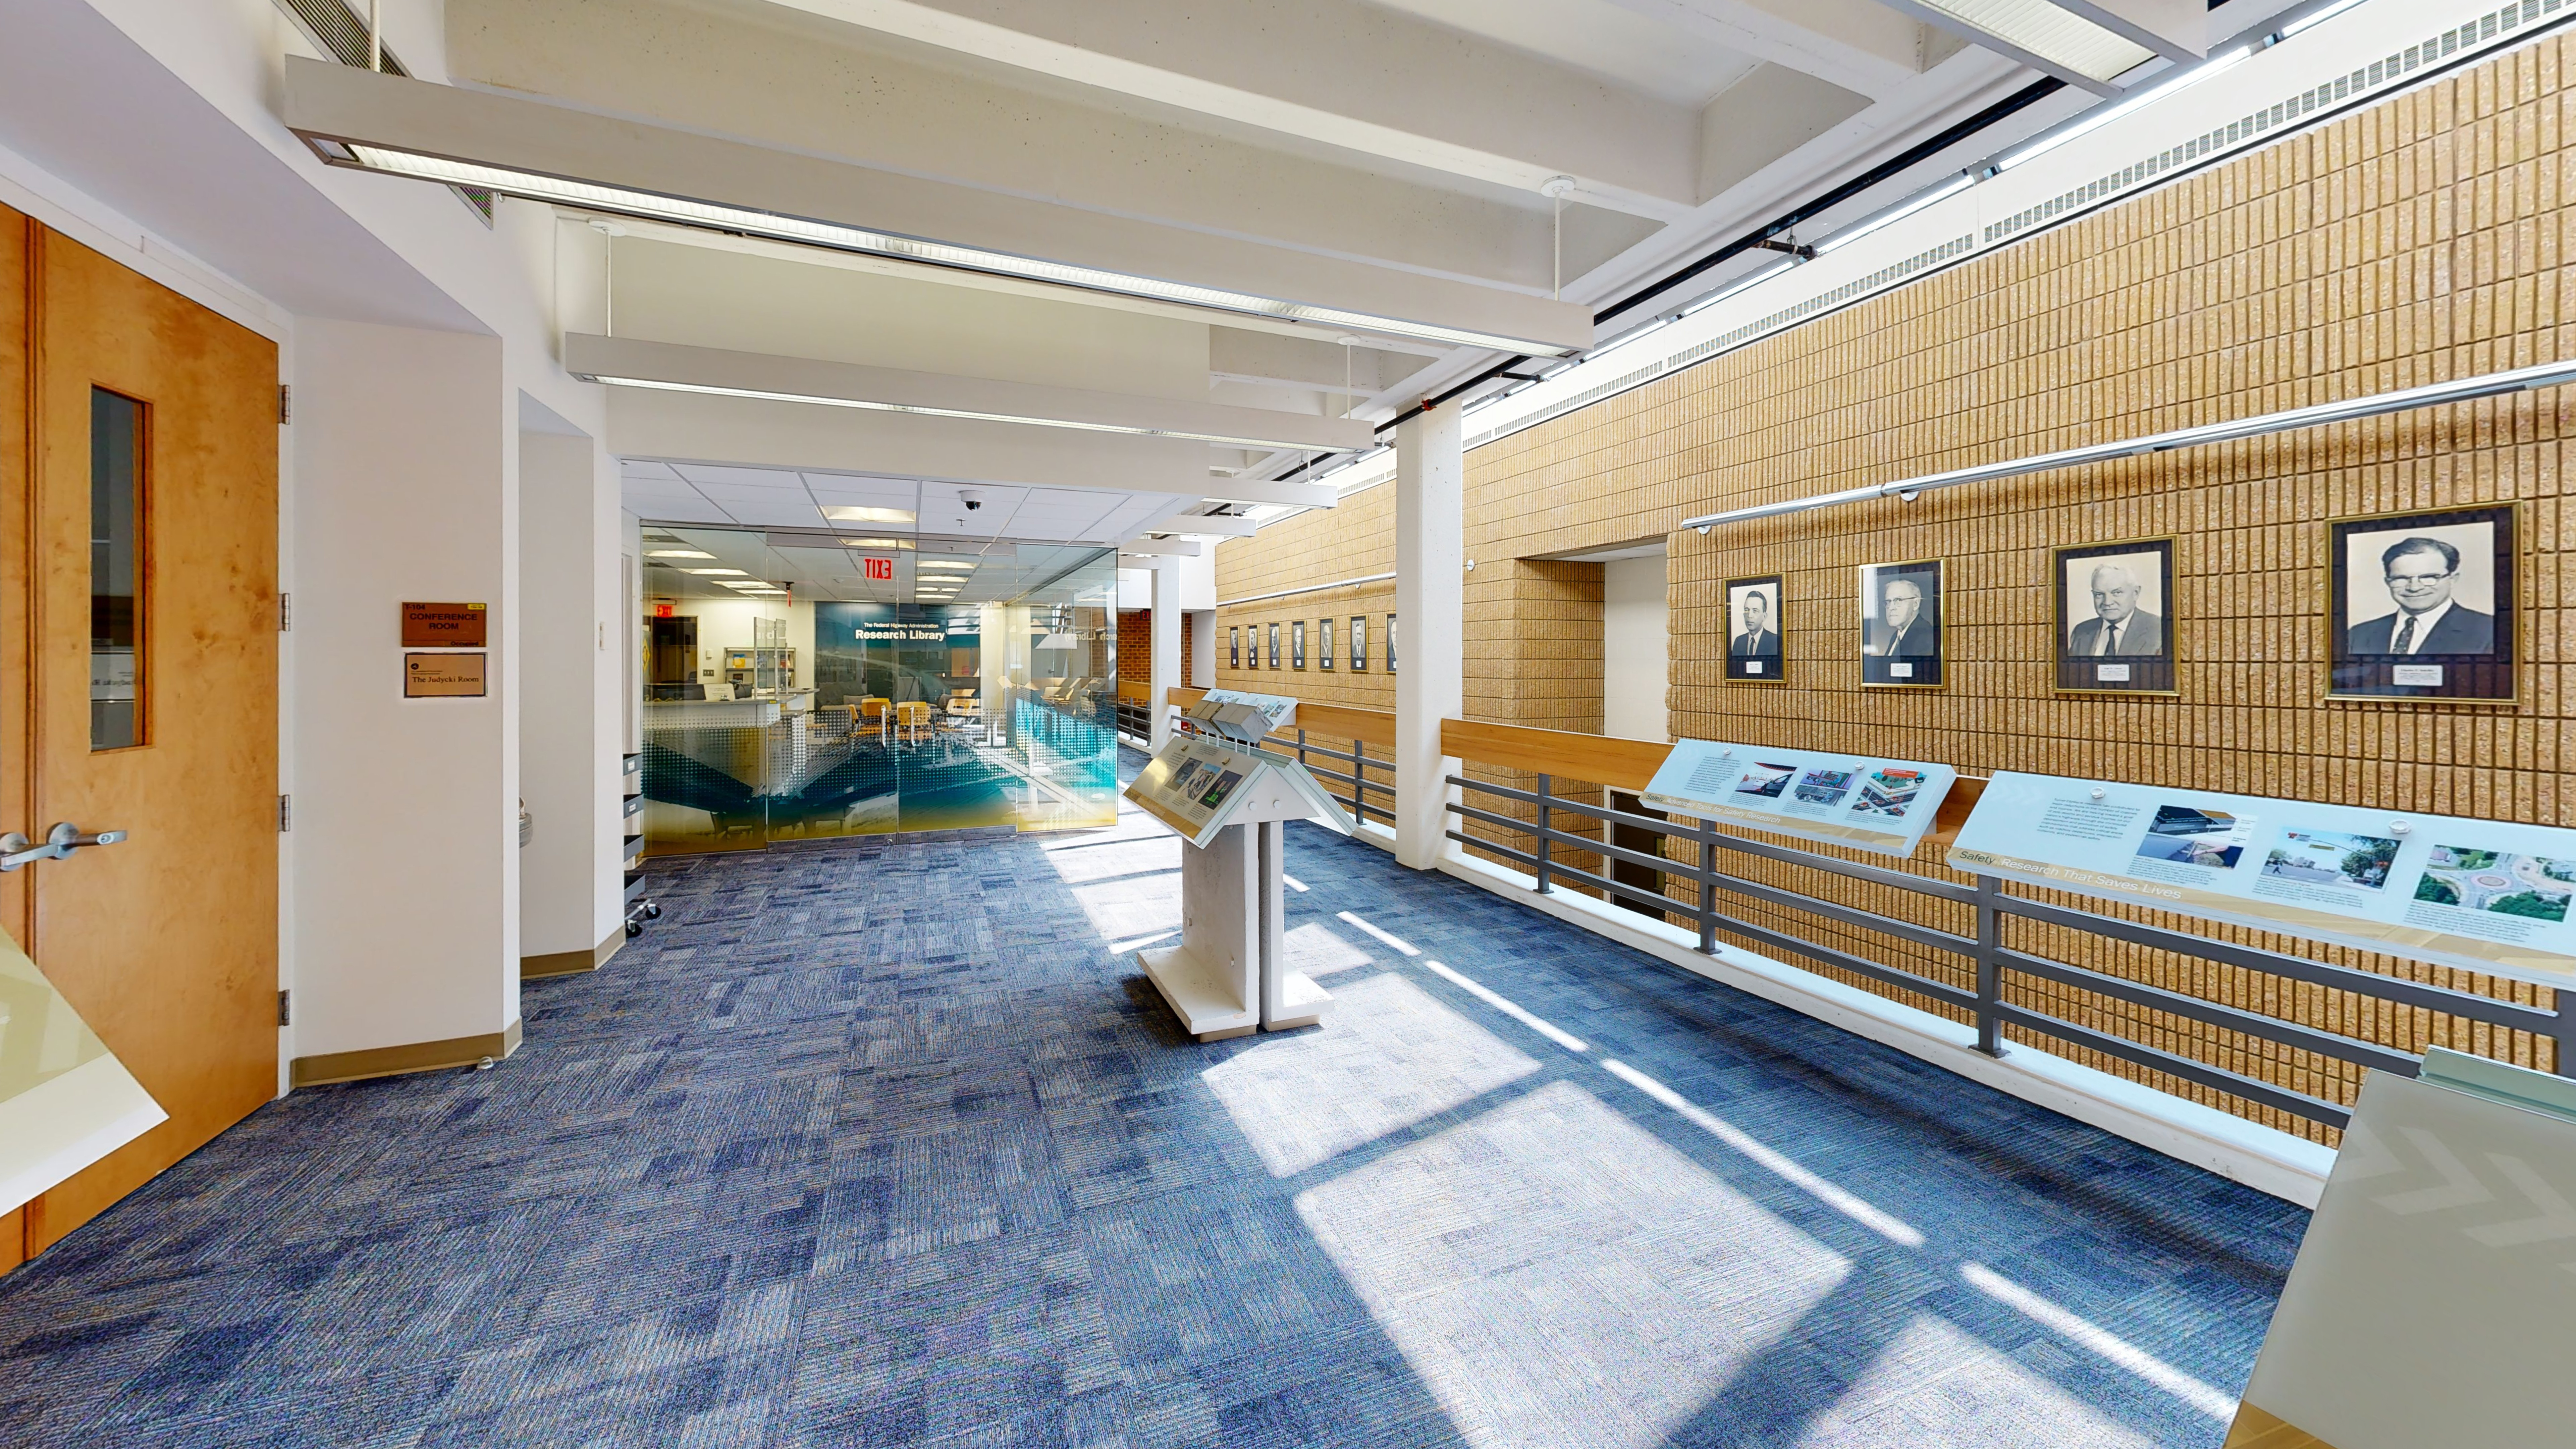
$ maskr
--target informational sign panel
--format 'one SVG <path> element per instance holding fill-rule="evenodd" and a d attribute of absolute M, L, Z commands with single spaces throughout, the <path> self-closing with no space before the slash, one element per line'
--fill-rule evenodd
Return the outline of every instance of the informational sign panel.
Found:
<path fill-rule="evenodd" d="M 486 647 L 488 611 L 484 602 L 405 602 L 401 604 L 401 645 L 406 648 L 475 648 Z"/>
<path fill-rule="evenodd" d="M 407 653 L 405 657 L 404 694 L 406 698 L 479 697 L 486 695 L 486 656 L 481 653 Z"/>
<path fill-rule="evenodd" d="M 1647 807 L 1675 814 L 1901 856 L 1914 852 L 1957 776 L 1951 766 L 1685 739 L 1677 743 L 1640 798 Z"/>
<path fill-rule="evenodd" d="M 1269 730 L 1274 733 L 1293 727 L 1298 701 L 1292 697 L 1220 689 L 1207 691 L 1205 698 L 1220 703 L 1244 704 L 1258 710 L 1269 720 Z"/>
<path fill-rule="evenodd" d="M 1947 856 L 1953 867 L 2337 943 L 2555 986 L 2576 985 L 2576 923 L 2568 919 L 2576 890 L 2576 830 L 2029 774 L 1998 773 L 1986 788 Z"/>
<path fill-rule="evenodd" d="M 1210 737 L 1175 736 L 1123 792 L 1197 845 L 1203 846 L 1227 825 L 1255 820 L 1318 819 L 1347 835 L 1353 828 L 1337 801 L 1298 762 L 1254 750 L 1234 749 Z"/>

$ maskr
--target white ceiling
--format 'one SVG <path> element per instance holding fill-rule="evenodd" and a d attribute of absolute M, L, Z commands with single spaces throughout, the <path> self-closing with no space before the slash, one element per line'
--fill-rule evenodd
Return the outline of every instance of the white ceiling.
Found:
<path fill-rule="evenodd" d="M 1056 583 L 1087 562 L 1096 566 L 1082 582 L 1091 591 L 1112 587 L 1114 562 L 1095 548 L 1071 545 L 994 545 L 895 551 L 896 578 L 890 582 L 868 582 L 862 559 L 888 551 L 774 546 L 765 532 L 731 528 L 648 525 L 643 531 L 643 592 L 647 598 L 705 599 L 735 597 L 781 606 L 819 601 L 906 603 L 1064 602 L 1070 594 Z M 717 581 L 728 577 L 737 583 L 765 583 L 786 590 L 788 597 L 748 595 Z M 653 557 L 681 550 L 708 555 L 703 558 Z M 696 573 L 691 570 L 734 570 L 723 574 Z"/>
<path fill-rule="evenodd" d="M 1367 0 L 1378 7 L 1404 13 L 1501 44 L 1555 64 L 1580 69 L 1674 105 L 1699 107 L 1759 65 L 1758 59 L 1690 31 L 1607 0 Z"/>
<path fill-rule="evenodd" d="M 838 530 L 853 536 L 910 538 L 916 532 L 980 539 L 1008 538 L 1106 547 L 1129 541 L 1196 500 L 1170 494 L 989 486 L 704 464 L 627 460 L 622 467 L 625 509 L 650 522 Z M 912 522 L 835 520 L 826 509 L 885 508 L 912 515 Z M 968 494 L 982 506 L 966 508 Z"/>

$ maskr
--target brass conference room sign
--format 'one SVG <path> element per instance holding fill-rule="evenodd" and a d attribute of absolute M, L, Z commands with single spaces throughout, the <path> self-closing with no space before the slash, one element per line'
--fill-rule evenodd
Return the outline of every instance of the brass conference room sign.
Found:
<path fill-rule="evenodd" d="M 479 653 L 407 653 L 405 657 L 404 694 L 406 698 L 481 697 L 486 694 L 486 655 Z"/>
<path fill-rule="evenodd" d="M 486 646 L 487 607 L 483 602 L 403 602 L 401 606 L 401 645 L 406 648 L 461 648 Z"/>

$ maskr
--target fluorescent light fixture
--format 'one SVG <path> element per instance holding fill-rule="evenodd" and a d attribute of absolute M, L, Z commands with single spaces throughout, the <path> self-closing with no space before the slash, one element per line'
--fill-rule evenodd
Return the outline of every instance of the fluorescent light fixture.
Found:
<path fill-rule="evenodd" d="M 1527 355 L 1561 356 L 1575 349 L 1523 339 L 1050 261 L 699 200 L 686 199 L 492 165 L 429 156 L 371 144 L 333 144 L 325 155 L 341 152 L 360 166 L 389 174 L 572 206 L 839 250 L 1232 312 L 1285 319 Z"/>
<path fill-rule="evenodd" d="M 755 580 L 714 580 L 720 586 L 741 590 L 769 589 L 776 587 L 765 581 Z"/>
<path fill-rule="evenodd" d="M 2170 76 L 2115 103 L 2099 106 L 1999 157 L 1994 166 L 2000 173 L 2078 138 L 2184 88 L 2222 72 L 2252 55 L 2257 46 L 2240 46 Z"/>
<path fill-rule="evenodd" d="M 1760 268 L 1694 301 L 1680 310 L 1677 315 L 1688 316 L 1733 296 L 1759 283 L 1792 269 L 1799 264 L 1799 259 L 1790 256 Z"/>
<path fill-rule="evenodd" d="M 2284 39 L 2300 33 L 2359 4 L 2362 0 L 2339 0 L 2334 3 L 2300 17 L 2283 27 L 2278 33 Z"/>
<path fill-rule="evenodd" d="M 1314 453 L 1334 451 L 1305 442 L 1000 413 L 845 398 L 840 397 L 591 374 L 585 379 L 606 385 L 761 400 L 812 404 L 852 409 L 1037 426 L 1089 432 L 1169 438 L 1223 445 Z M 825 516 L 836 521 L 911 522 L 911 513 L 898 518 L 844 517 L 844 511 L 825 508 Z M 893 510 L 860 510 L 868 514 L 889 513 Z"/>
<path fill-rule="evenodd" d="M 1814 250 L 1822 255 L 1914 214 L 1969 187 L 1974 179 L 1966 173 L 1960 173 L 1899 203 L 1895 206 L 1843 228 L 1816 243 Z"/>
<path fill-rule="evenodd" d="M 713 568 L 691 568 L 680 571 L 697 576 L 719 576 L 748 577 L 746 571 L 734 568 L 715 567 Z"/>
<path fill-rule="evenodd" d="M 869 522 L 895 524 L 913 524 L 917 518 L 912 510 L 878 507 L 848 506 L 823 506 L 821 511 L 825 518 L 837 522 Z M 893 540 L 842 540 L 846 544 L 854 544 L 858 546 L 889 546 Z"/>
<path fill-rule="evenodd" d="M 2152 51 L 2088 19 L 2041 0 L 1915 0 L 1925 8 L 1944 14 L 2046 62 L 2103 83 L 2155 57 Z"/>
<path fill-rule="evenodd" d="M 713 559 L 715 555 L 701 550 L 678 548 L 671 549 L 647 550 L 646 557 L 653 558 Z"/>
<path fill-rule="evenodd" d="M 846 538 L 838 541 L 845 548 L 880 550 L 897 550 L 912 547 L 908 541 L 891 538 Z M 828 515 L 832 510 L 825 510 Z"/>

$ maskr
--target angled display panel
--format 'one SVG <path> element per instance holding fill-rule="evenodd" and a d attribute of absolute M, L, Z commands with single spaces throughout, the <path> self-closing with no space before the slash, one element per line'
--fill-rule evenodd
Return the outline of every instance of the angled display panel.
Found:
<path fill-rule="evenodd" d="M 1686 739 L 1676 744 L 1639 799 L 1650 808 L 1710 821 L 1901 856 L 1913 854 L 1957 776 L 1951 766 Z"/>
<path fill-rule="evenodd" d="M 166 1120 L 166 1115 L 11 938 L 0 934 L 0 1214 L 19 1207 Z"/>
<path fill-rule="evenodd" d="M 1946 858 L 1953 867 L 2441 964 L 2560 987 L 2576 984 L 2576 831 L 2552 827 L 2005 772 L 1990 781 Z"/>

